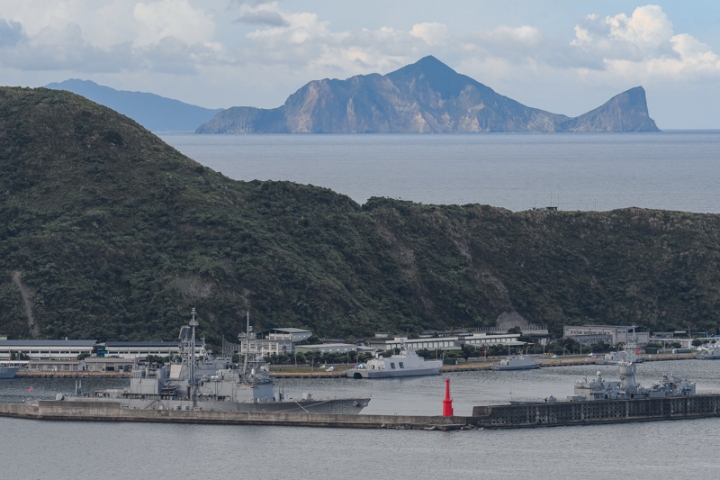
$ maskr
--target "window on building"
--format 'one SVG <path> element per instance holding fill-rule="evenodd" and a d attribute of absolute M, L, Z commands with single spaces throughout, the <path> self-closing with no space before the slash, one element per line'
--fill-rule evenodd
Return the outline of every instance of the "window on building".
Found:
<path fill-rule="evenodd" d="M 396 367 L 395 368 L 395 363 L 390 362 L 392 363 L 390 363 L 391 369 L 395 369 Z"/>
<path fill-rule="evenodd" d="M 404 366 L 403 362 L 399 362 L 399 366 L 401 369 L 405 367 Z"/>

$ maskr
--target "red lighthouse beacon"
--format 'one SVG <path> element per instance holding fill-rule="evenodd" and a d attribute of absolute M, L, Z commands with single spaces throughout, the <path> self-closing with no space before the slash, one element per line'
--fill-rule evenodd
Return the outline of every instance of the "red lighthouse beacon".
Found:
<path fill-rule="evenodd" d="M 446 390 L 445 397 L 443 401 L 443 411 L 442 416 L 453 416 L 454 414 L 452 403 L 452 400 L 450 396 L 450 380 L 446 378 Z"/>

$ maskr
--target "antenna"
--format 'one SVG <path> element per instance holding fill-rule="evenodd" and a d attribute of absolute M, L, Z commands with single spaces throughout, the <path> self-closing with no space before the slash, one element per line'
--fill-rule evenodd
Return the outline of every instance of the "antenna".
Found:
<path fill-rule="evenodd" d="M 196 336 L 195 327 L 199 324 L 196 318 L 196 310 L 194 306 L 191 311 L 191 315 L 192 317 L 189 325 L 191 328 L 190 353 L 190 360 L 189 364 L 190 370 L 190 386 L 193 387 L 193 399 L 196 393 L 194 387 L 196 386 L 195 371 L 195 342 Z"/>

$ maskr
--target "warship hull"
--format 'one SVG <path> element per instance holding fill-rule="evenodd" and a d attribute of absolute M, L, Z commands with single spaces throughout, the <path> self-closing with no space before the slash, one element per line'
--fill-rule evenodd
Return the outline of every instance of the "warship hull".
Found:
<path fill-rule="evenodd" d="M 415 376 L 436 375 L 440 374 L 440 367 L 421 368 L 402 370 L 380 370 L 358 369 L 349 369 L 345 372 L 348 377 L 357 379 L 364 378 L 374 379 L 379 378 L 387 378 L 408 377 Z"/>
<path fill-rule="evenodd" d="M 62 400 L 70 410 L 81 404 L 94 403 L 117 404 L 121 409 L 142 410 L 208 411 L 242 413 L 283 413 L 342 414 L 357 415 L 369 404 L 370 398 L 316 399 L 293 399 L 271 402 L 240 402 L 199 399 L 195 401 L 189 400 L 135 399 L 102 398 L 82 397 L 70 397 Z"/>
<path fill-rule="evenodd" d="M 15 377 L 20 368 L 21 367 L 12 367 L 0 366 L 0 379 L 11 379 Z"/>

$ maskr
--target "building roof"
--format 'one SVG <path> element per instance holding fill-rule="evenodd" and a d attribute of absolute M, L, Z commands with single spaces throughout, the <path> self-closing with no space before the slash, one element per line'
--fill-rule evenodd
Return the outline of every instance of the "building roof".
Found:
<path fill-rule="evenodd" d="M 146 348 L 165 347 L 169 347 L 178 348 L 180 341 L 153 341 L 141 342 L 119 341 L 114 341 L 112 342 L 104 342 L 100 344 L 108 348 Z"/>
<path fill-rule="evenodd" d="M 323 343 L 325 344 L 303 345 L 299 345 L 295 348 L 300 349 L 311 349 L 332 348 L 345 348 L 349 347 L 354 348 L 363 348 L 353 344 L 341 343 Z"/>
<path fill-rule="evenodd" d="M 273 332 L 294 333 L 312 333 L 312 330 L 293 328 L 274 328 L 270 330 Z"/>
<path fill-rule="evenodd" d="M 70 347 L 93 347 L 98 342 L 95 340 L 0 340 L 0 347 L 4 346 L 21 347 L 61 347 L 65 346 Z"/>

